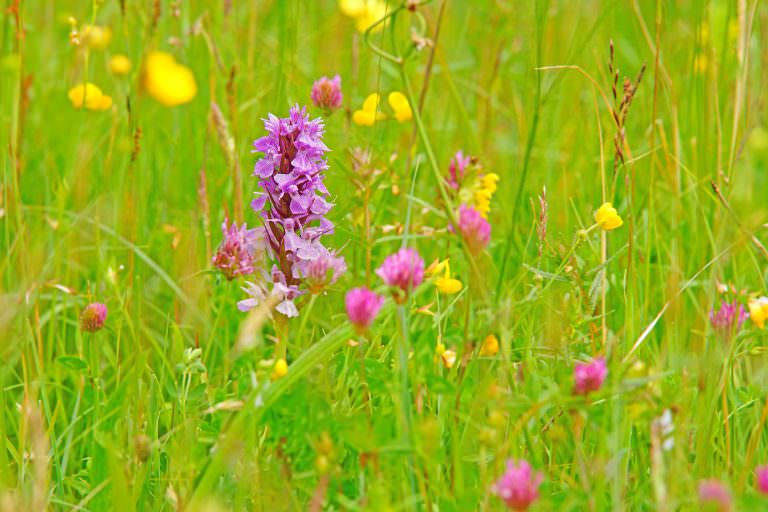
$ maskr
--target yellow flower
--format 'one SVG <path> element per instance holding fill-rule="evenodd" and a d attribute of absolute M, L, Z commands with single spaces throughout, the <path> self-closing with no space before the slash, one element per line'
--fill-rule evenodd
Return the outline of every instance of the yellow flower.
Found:
<path fill-rule="evenodd" d="M 440 277 L 435 280 L 435 285 L 439 291 L 444 294 L 455 294 L 461 291 L 463 287 L 462 283 L 458 280 L 453 278 L 447 277 Z"/>
<path fill-rule="evenodd" d="M 353 121 L 357 124 L 363 126 L 372 126 L 377 121 L 385 118 L 384 114 L 377 109 L 380 102 L 380 95 L 376 93 L 372 93 L 364 101 L 361 110 L 358 110 L 353 113 Z"/>
<path fill-rule="evenodd" d="M 461 200 L 470 203 L 480 213 L 483 218 L 486 218 L 490 210 L 490 202 L 497 188 L 497 183 L 500 178 L 497 173 L 488 173 L 480 176 L 475 179 L 466 191 L 464 189 L 460 192 Z"/>
<path fill-rule="evenodd" d="M 271 377 L 272 381 L 277 380 L 285 376 L 288 372 L 288 366 L 286 360 L 281 358 L 277 360 L 274 366 L 273 371 Z"/>
<path fill-rule="evenodd" d="M 437 276 L 439 274 L 444 272 L 449 262 L 449 258 L 441 261 L 439 259 L 435 259 L 429 266 L 425 271 L 426 274 L 431 277 Z"/>
<path fill-rule="evenodd" d="M 412 111 L 409 103 L 406 97 L 401 92 L 395 91 L 388 94 L 388 102 L 394 111 L 396 119 L 400 122 L 404 122 L 410 120 L 412 117 Z"/>
<path fill-rule="evenodd" d="M 108 27 L 104 27 L 96 25 L 83 25 L 80 31 L 81 40 L 92 49 L 105 49 L 109 44 L 112 37 L 111 29 Z"/>
<path fill-rule="evenodd" d="M 68 92 L 68 97 L 72 104 L 77 109 L 83 108 L 94 111 L 104 111 L 108 109 L 112 106 L 112 100 L 110 96 L 104 95 L 100 88 L 91 83 L 79 84 L 72 88 Z"/>
<path fill-rule="evenodd" d="M 479 354 L 482 356 L 493 356 L 497 354 L 499 350 L 499 342 L 497 338 L 494 334 L 489 334 L 484 340 L 481 347 Z"/>
<path fill-rule="evenodd" d="M 175 58 L 168 53 L 156 51 L 149 54 L 146 59 L 143 76 L 143 84 L 146 91 L 159 102 L 167 106 L 174 106 L 186 103 L 192 100 L 196 94 L 197 88 L 194 76 L 189 68 L 176 62 Z"/>
<path fill-rule="evenodd" d="M 492 195 L 497 189 L 497 183 L 501 178 L 495 173 L 487 173 L 482 176 L 481 180 L 481 184 L 484 190 L 487 190 Z"/>
<path fill-rule="evenodd" d="M 443 352 L 441 356 L 442 361 L 443 365 L 446 369 L 450 369 L 455 364 L 457 356 L 455 350 L 448 349 Z"/>
<path fill-rule="evenodd" d="M 457 279 L 451 277 L 449 262 L 449 258 L 442 261 L 435 260 L 426 271 L 428 275 L 435 278 L 434 283 L 439 292 L 445 294 L 455 294 L 461 291 L 463 287 L 462 283 Z M 443 272 L 442 276 L 438 275 Z"/>
<path fill-rule="evenodd" d="M 594 214 L 594 219 L 601 228 L 607 231 L 615 229 L 623 225 L 623 219 L 618 215 L 617 211 L 609 201 L 601 206 Z"/>
<path fill-rule="evenodd" d="M 117 54 L 112 56 L 109 62 L 109 66 L 112 73 L 116 75 L 127 75 L 130 71 L 132 67 L 132 63 L 128 57 L 122 54 Z"/>
<path fill-rule="evenodd" d="M 763 296 L 759 298 L 750 300 L 748 303 L 750 318 L 759 328 L 763 328 L 768 318 L 768 297 Z"/>
<path fill-rule="evenodd" d="M 366 4 L 365 0 L 339 0 L 339 7 L 343 14 L 351 18 L 356 18 L 363 15 L 366 9 Z"/>
<path fill-rule="evenodd" d="M 360 33 L 364 32 L 372 25 L 384 17 L 387 12 L 387 6 L 385 1 L 381 0 L 339 0 L 339 7 L 343 14 L 355 20 L 355 27 Z M 376 26 L 372 31 L 373 32 L 383 29 L 384 23 Z"/>

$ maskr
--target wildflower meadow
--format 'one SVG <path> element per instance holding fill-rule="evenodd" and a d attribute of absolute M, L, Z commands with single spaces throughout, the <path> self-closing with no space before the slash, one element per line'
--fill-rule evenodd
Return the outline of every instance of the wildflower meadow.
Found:
<path fill-rule="evenodd" d="M 768 3 L 758 0 L 3 0 L 0 17 L 0 511 L 665 511 L 768 511 Z"/>

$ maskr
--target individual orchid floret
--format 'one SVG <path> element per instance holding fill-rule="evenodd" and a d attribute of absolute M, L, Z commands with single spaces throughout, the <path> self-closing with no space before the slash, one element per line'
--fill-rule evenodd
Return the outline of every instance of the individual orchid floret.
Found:
<path fill-rule="evenodd" d="M 538 488 L 541 483 L 543 476 L 539 473 L 534 474 L 530 465 L 525 459 L 516 464 L 513 460 L 508 460 L 506 471 L 493 486 L 492 491 L 500 498 L 501 498 L 509 509 L 517 511 L 526 511 L 530 506 L 539 496 Z"/>
<path fill-rule="evenodd" d="M 229 226 L 226 219 L 222 225 L 223 240 L 212 260 L 213 265 L 221 271 L 229 281 L 240 276 L 250 275 L 255 272 L 261 250 L 263 250 L 263 228 L 248 229 L 245 223 L 239 227 L 234 223 Z"/>

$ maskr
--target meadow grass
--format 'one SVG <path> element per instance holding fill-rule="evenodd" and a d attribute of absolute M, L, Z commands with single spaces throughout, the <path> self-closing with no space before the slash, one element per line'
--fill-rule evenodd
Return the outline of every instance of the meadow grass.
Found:
<path fill-rule="evenodd" d="M 700 510 L 699 482 L 718 478 L 734 497 L 722 510 L 768 510 L 768 500 L 755 489 L 754 467 L 768 463 L 768 336 L 754 317 L 737 326 L 718 330 L 708 315 L 727 300 L 744 304 L 768 291 L 768 120 L 765 112 L 768 54 L 768 6 L 758 0 L 577 0 L 388 2 L 389 21 L 363 34 L 332 0 L 58 2 L 51 0 L 9 0 L 0 19 L 0 173 L 0 357 L 0 510 L 503 510 L 504 502 L 491 490 L 509 459 L 526 460 L 543 478 L 533 510 Z M 336 230 L 323 242 L 343 254 L 349 270 L 323 294 L 299 297 L 300 315 L 289 320 L 263 306 L 244 314 L 237 309 L 245 279 L 228 280 L 212 266 L 224 218 L 261 225 L 249 204 L 258 188 L 251 142 L 262 136 L 268 112 L 284 118 L 293 104 L 307 105 L 311 117 L 325 117 L 329 169 L 325 172 Z M 375 271 L 386 257 L 404 246 L 415 247 L 427 263 L 448 258 L 462 291 L 442 295 L 429 278 L 401 305 L 388 298 L 368 334 L 358 335 L 345 315 L 344 292 L 362 284 L 389 295 Z M 450 160 L 459 149 L 501 178 L 490 204 L 491 243 L 476 252 L 456 233 L 458 205 L 446 189 Z M 151 50 L 167 51 L 194 74 L 198 90 L 190 102 L 169 108 L 142 87 L 143 62 Z M 410 119 L 360 126 L 351 120 L 370 92 L 403 91 L 414 111 Z M 342 77 L 343 108 L 327 116 L 309 101 L 314 80 L 338 74 Z M 609 373 L 599 391 L 574 395 L 574 365 L 602 356 Z M 66 93 L 81 82 L 95 82 L 114 102 L 106 111 L 77 110 Z M 80 314 L 90 302 L 103 302 L 109 310 L 104 328 L 92 334 L 80 328 Z M 608 232 L 594 226 L 593 213 L 605 202 L 613 202 L 624 225 Z M 110 27 L 113 36 L 105 49 L 89 45 L 82 24 Z M 124 53 L 134 64 L 127 77 L 110 74 L 110 57 Z M 498 353 L 480 353 L 490 334 L 500 340 Z M 276 359 L 285 354 L 288 371 L 272 379 Z M 455 351 L 456 362 L 444 364 L 444 349 Z M 413 32 L 428 44 L 416 51 Z"/>

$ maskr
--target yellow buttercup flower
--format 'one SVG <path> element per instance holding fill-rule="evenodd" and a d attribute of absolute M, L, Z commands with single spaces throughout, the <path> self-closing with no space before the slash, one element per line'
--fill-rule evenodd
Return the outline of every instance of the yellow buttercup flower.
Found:
<path fill-rule="evenodd" d="M 493 356 L 497 354 L 499 350 L 499 342 L 497 338 L 494 334 L 489 334 L 484 340 L 481 347 L 479 352 L 480 356 Z"/>
<path fill-rule="evenodd" d="M 68 92 L 68 97 L 73 106 L 77 109 L 84 109 L 95 111 L 104 111 L 108 109 L 112 106 L 112 99 L 109 95 L 104 95 L 100 88 L 91 83 L 79 84 L 72 88 Z"/>
<path fill-rule="evenodd" d="M 189 68 L 176 62 L 173 56 L 164 52 L 155 51 L 148 55 L 145 62 L 143 74 L 143 85 L 146 91 L 159 102 L 167 106 L 174 106 L 187 103 L 195 97 L 197 90 L 197 86 L 194 76 Z"/>
<path fill-rule="evenodd" d="M 271 377 L 272 381 L 277 380 L 285 376 L 288 372 L 288 366 L 286 360 L 281 358 L 277 360 L 274 366 L 273 371 Z"/>
<path fill-rule="evenodd" d="M 110 58 L 109 64 L 110 70 L 113 74 L 118 75 L 127 75 L 130 71 L 132 67 L 132 63 L 128 57 L 122 54 L 116 54 Z"/>
<path fill-rule="evenodd" d="M 109 44 L 112 37 L 112 33 L 110 28 L 96 25 L 83 25 L 79 34 L 82 42 L 83 42 L 92 49 L 105 49 Z"/>
<path fill-rule="evenodd" d="M 380 95 L 377 93 L 372 93 L 364 101 L 361 110 L 358 110 L 353 113 L 353 122 L 362 126 L 372 126 L 377 120 L 381 120 L 385 118 L 385 116 L 382 112 L 378 111 L 378 106 L 380 102 Z"/>
<path fill-rule="evenodd" d="M 617 211 L 609 201 L 601 206 L 594 214 L 594 218 L 597 224 L 604 230 L 609 231 L 617 228 L 623 225 L 623 219 L 618 215 Z"/>
<path fill-rule="evenodd" d="M 750 300 L 748 306 L 750 318 L 759 328 L 763 328 L 768 318 L 768 297 L 763 296 L 759 298 Z"/>
<path fill-rule="evenodd" d="M 361 33 L 366 31 L 370 26 L 374 24 L 385 16 L 387 12 L 387 6 L 385 1 L 381 0 L 339 0 L 339 7 L 343 14 L 355 20 L 355 27 Z M 380 30 L 384 25 L 383 23 L 374 27 L 373 32 Z"/>
<path fill-rule="evenodd" d="M 410 120 L 412 117 L 412 111 L 409 103 L 405 95 L 395 90 L 388 95 L 388 102 L 395 114 L 395 118 L 400 122 L 404 122 Z"/>

